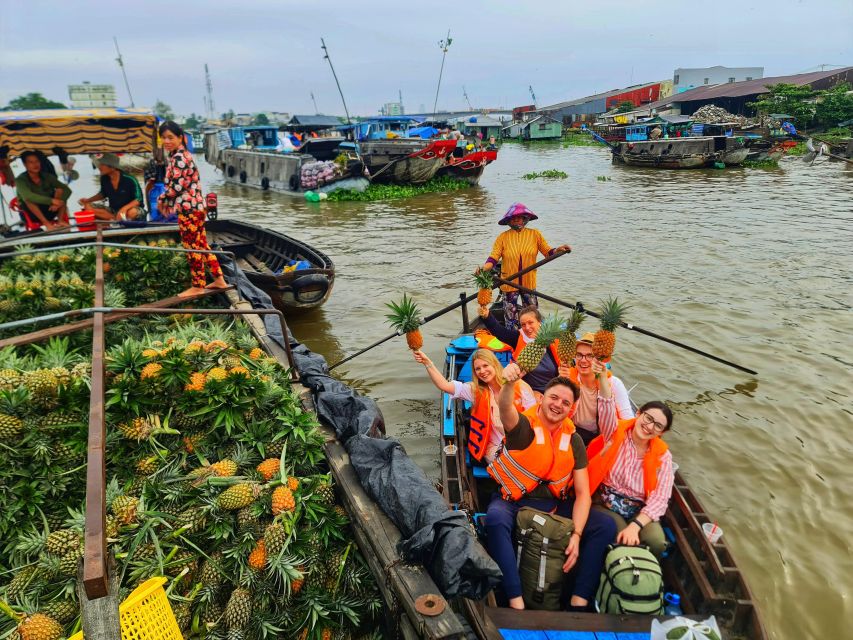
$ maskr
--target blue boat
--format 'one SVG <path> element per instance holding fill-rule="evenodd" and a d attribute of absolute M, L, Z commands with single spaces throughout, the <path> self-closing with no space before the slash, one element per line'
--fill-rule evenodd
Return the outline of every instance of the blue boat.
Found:
<path fill-rule="evenodd" d="M 702 524 L 713 521 L 677 470 L 669 509 L 661 521 L 670 545 L 661 563 L 666 591 L 680 594 L 684 617 L 699 620 L 714 615 L 725 639 L 764 640 L 768 638 L 750 591 L 723 537 L 712 545 L 703 533 Z M 525 610 L 521 611 L 500 606 L 499 595 L 493 592 L 481 601 L 463 600 L 460 607 L 477 638 L 486 640 L 649 640 L 653 617 L 647 616 Z M 472 465 L 467 446 L 471 403 L 451 399 L 449 394 L 442 392 L 440 404 L 441 484 L 444 497 L 453 508 L 465 511 L 482 539 L 487 506 L 497 486 L 484 467 Z M 467 326 L 467 314 L 463 314 L 463 334 L 450 342 L 446 349 L 444 373 L 448 380 L 470 381 L 472 377 L 472 357 L 478 346 L 473 330 L 479 328 L 479 317 L 473 327 Z M 495 353 L 503 365 L 509 362 L 510 352 Z M 659 620 L 664 623 L 670 617 L 662 616 Z"/>

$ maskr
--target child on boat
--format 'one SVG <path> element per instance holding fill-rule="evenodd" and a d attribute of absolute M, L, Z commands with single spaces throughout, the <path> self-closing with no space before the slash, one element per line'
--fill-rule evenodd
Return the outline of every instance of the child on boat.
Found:
<path fill-rule="evenodd" d="M 491 463 L 497 450 L 504 439 L 504 431 L 497 405 L 497 397 L 504 383 L 502 366 L 493 352 L 488 349 L 480 348 L 472 355 L 472 381 L 467 383 L 456 380 L 449 381 L 441 374 L 430 359 L 420 350 L 414 351 L 414 360 L 424 365 L 431 380 L 438 389 L 450 395 L 451 399 L 461 399 L 472 403 L 471 418 L 471 427 L 468 438 L 468 447 L 470 455 L 476 460 Z M 516 386 L 515 404 L 520 413 L 537 403 L 533 391 L 527 383 L 520 381 Z"/>

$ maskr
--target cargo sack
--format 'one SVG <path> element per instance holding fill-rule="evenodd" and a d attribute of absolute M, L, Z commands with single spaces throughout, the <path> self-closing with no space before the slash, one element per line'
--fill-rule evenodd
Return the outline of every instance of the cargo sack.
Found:
<path fill-rule="evenodd" d="M 561 609 L 561 597 L 565 576 L 562 567 L 566 560 L 565 551 L 575 527 L 571 519 L 540 511 L 530 507 L 522 507 L 516 517 L 516 531 L 517 557 L 523 597 L 525 606 L 530 609 L 557 611 Z"/>
<path fill-rule="evenodd" d="M 616 614 L 662 615 L 664 608 L 664 588 L 661 569 L 657 559 L 647 546 L 610 545 L 606 558 L 596 598 L 600 613 Z"/>

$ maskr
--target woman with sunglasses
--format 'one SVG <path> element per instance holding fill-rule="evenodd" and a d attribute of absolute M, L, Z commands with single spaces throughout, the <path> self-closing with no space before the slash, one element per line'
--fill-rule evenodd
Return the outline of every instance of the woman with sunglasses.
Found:
<path fill-rule="evenodd" d="M 645 544 L 659 558 L 666 548 L 666 539 L 659 521 L 666 511 L 673 487 L 674 475 L 671 452 L 660 436 L 671 428 L 673 419 L 671 409 L 662 401 L 650 401 L 641 407 L 636 417 L 628 420 L 615 420 L 611 413 L 601 424 L 602 433 L 590 443 L 588 449 L 590 490 L 593 496 L 594 508 L 607 514 L 616 522 L 618 533 L 617 544 L 634 545 Z M 605 377 L 601 385 L 608 384 Z"/>

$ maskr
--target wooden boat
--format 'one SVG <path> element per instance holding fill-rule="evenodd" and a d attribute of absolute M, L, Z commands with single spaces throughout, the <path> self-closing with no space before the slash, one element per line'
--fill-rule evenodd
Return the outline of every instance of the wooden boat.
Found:
<path fill-rule="evenodd" d="M 739 165 L 746 159 L 749 149 L 743 140 L 726 136 L 705 136 L 617 142 L 611 145 L 614 163 L 621 163 L 631 166 L 671 169 L 684 169 L 709 167 L 719 162 L 729 165 Z"/>
<path fill-rule="evenodd" d="M 448 175 L 455 178 L 467 180 L 472 185 L 477 184 L 484 171 L 486 166 L 497 159 L 497 150 L 482 150 L 472 152 L 460 157 L 456 157 L 452 155 L 448 157 L 446 165 L 439 170 L 437 175 Z"/>
<path fill-rule="evenodd" d="M 768 638 L 750 591 L 724 539 L 712 545 L 702 532 L 702 524 L 713 520 L 678 471 L 669 508 L 662 521 L 670 546 L 662 566 L 667 591 L 680 594 L 685 617 L 702 619 L 714 614 L 726 640 L 764 640 Z M 558 637 L 585 640 L 624 638 L 648 638 L 652 618 L 647 616 L 535 611 L 531 610 L 519 611 L 499 606 L 493 593 L 482 601 L 464 600 L 462 608 L 476 636 L 483 640 L 515 638 L 530 640 L 547 640 Z M 444 392 L 441 399 L 441 481 L 445 497 L 452 506 L 466 511 L 477 525 L 481 525 L 490 497 L 498 488 L 483 467 L 471 466 L 467 451 L 467 435 L 470 413 L 464 402 L 451 400 Z M 478 346 L 473 334 L 463 334 L 446 347 L 445 373 L 446 379 L 471 380 L 471 357 Z M 574 632 L 568 635 L 551 634 L 552 631 Z"/>
<path fill-rule="evenodd" d="M 331 294 L 335 273 L 334 264 L 328 256 L 307 244 L 289 236 L 254 225 L 233 220 L 219 219 L 207 222 L 208 241 L 213 248 L 233 252 L 239 265 L 251 282 L 270 295 L 276 308 L 285 311 L 318 307 L 326 301 Z M 0 241 L 0 254 L 14 251 L 14 246 L 23 243 L 39 246 L 55 246 L 63 244 L 95 241 L 95 232 L 78 232 L 22 234 Z M 112 227 L 104 231 L 105 240 L 116 242 L 127 242 L 153 235 L 178 234 L 176 225 L 147 225 L 135 227 Z M 284 271 L 291 261 L 304 261 L 311 264 L 307 269 Z"/>
<path fill-rule="evenodd" d="M 395 139 L 378 140 L 370 139 L 359 142 L 360 156 L 372 182 L 402 184 L 420 184 L 428 181 L 443 167 L 456 146 L 456 140 L 431 140 L 399 138 Z"/>

